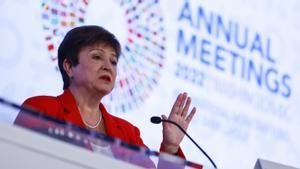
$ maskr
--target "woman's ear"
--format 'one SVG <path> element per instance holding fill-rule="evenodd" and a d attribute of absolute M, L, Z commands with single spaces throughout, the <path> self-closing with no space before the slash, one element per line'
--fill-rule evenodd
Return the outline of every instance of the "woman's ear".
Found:
<path fill-rule="evenodd" d="M 74 77 L 73 76 L 72 63 L 67 59 L 65 59 L 63 63 L 63 67 L 65 71 L 69 77 L 70 78 Z"/>

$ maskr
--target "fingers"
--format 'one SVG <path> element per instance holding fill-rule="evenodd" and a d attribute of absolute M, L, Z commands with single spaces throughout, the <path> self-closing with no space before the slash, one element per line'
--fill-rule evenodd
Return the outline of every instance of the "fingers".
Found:
<path fill-rule="evenodd" d="M 188 97 L 184 107 L 182 111 L 182 116 L 184 119 L 186 115 L 187 115 L 191 101 L 191 99 L 192 98 Z"/>
<path fill-rule="evenodd" d="M 170 116 L 173 115 L 179 115 L 185 118 L 186 114 L 187 115 L 191 101 L 191 99 L 192 98 L 188 97 L 187 93 L 180 93 L 177 97 L 177 98 L 173 106 L 171 111 Z"/>
<path fill-rule="evenodd" d="M 193 117 L 196 112 L 196 108 L 194 106 L 193 108 L 189 115 L 187 116 L 186 120 L 189 124 L 190 122 L 191 121 Z"/>
<path fill-rule="evenodd" d="M 177 97 L 177 98 L 173 106 L 171 111 L 170 116 L 174 114 L 177 114 L 178 110 L 179 110 L 180 102 L 182 95 L 183 94 L 179 94 Z"/>
<path fill-rule="evenodd" d="M 177 114 L 182 116 L 183 112 L 183 108 L 185 104 L 187 96 L 187 93 L 183 93 L 182 96 L 179 101 L 179 108 Z"/>

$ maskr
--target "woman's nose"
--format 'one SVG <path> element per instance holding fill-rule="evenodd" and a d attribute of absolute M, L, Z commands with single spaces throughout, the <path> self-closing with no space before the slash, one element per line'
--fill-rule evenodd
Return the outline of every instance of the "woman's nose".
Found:
<path fill-rule="evenodd" d="M 112 67 L 112 66 L 109 60 L 106 60 L 101 67 L 101 69 L 107 71 L 111 71 Z"/>
<path fill-rule="evenodd" d="M 109 70 L 109 67 L 105 64 L 101 66 L 101 69 L 107 71 Z"/>

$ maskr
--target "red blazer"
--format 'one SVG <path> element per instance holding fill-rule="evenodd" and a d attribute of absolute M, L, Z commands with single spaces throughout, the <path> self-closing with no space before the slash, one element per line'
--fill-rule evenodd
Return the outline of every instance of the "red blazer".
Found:
<path fill-rule="evenodd" d="M 80 127 L 85 128 L 85 126 L 83 122 L 74 97 L 68 89 L 63 92 L 63 94 L 56 97 L 50 96 L 40 96 L 32 97 L 26 100 L 23 104 L 23 106 L 26 106 L 50 116 L 60 120 L 69 122 Z M 103 104 L 100 104 L 99 109 L 101 110 L 105 126 L 106 134 L 111 137 L 118 138 L 123 141 L 128 143 L 147 148 L 140 136 L 140 132 L 139 129 L 127 121 L 112 115 L 107 112 Z M 17 124 L 22 121 L 22 113 L 19 113 L 15 121 L 16 125 Z M 176 155 L 182 158 L 186 158 L 185 157 L 180 147 Z M 161 146 L 160 151 L 164 152 L 164 148 L 165 147 Z"/>

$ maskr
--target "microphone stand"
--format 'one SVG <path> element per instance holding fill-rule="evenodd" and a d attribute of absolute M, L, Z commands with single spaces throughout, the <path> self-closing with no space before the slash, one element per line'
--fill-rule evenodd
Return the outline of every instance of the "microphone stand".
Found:
<path fill-rule="evenodd" d="M 172 121 L 168 120 L 164 120 L 157 116 L 153 116 L 151 119 L 151 122 L 157 124 L 162 123 L 160 122 L 165 122 L 173 124 L 179 128 L 188 138 L 192 141 L 203 154 L 207 157 L 214 167 L 215 168 L 217 169 L 217 166 L 216 165 L 206 152 L 196 143 L 184 129 L 178 124 Z"/>

